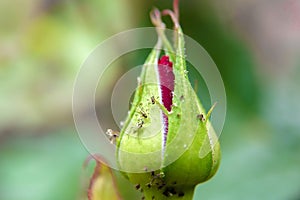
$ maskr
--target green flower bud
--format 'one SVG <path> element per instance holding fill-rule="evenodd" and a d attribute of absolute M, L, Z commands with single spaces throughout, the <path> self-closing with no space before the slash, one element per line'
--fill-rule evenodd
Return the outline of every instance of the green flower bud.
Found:
<path fill-rule="evenodd" d="M 144 65 L 130 111 L 117 141 L 117 159 L 120 168 L 128 179 L 144 192 L 146 199 L 192 199 L 194 187 L 198 184 L 208 180 L 216 173 L 220 160 L 220 148 L 217 137 L 209 121 L 209 117 L 212 110 L 206 112 L 191 85 L 187 76 L 183 34 L 180 26 L 176 19 L 179 14 L 168 11 L 163 12 L 171 15 L 175 24 L 176 42 L 176 55 L 161 29 L 158 29 L 159 40 L 157 44 L 150 54 Z M 151 17 L 157 26 L 163 27 L 161 21 L 159 21 L 159 13 L 156 9 Z M 159 60 L 161 45 L 165 48 L 165 55 Z"/>

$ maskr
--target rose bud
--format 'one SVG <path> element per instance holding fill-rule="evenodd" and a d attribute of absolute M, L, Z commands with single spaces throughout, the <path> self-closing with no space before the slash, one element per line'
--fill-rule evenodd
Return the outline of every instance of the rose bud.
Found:
<path fill-rule="evenodd" d="M 145 63 L 141 72 L 140 81 L 135 93 L 131 109 L 117 140 L 117 159 L 119 167 L 123 174 L 143 192 L 146 199 L 192 199 L 195 186 L 210 179 L 216 172 L 220 161 L 220 148 L 217 137 L 209 121 L 209 117 L 212 110 L 206 112 L 203 107 L 189 80 L 186 69 L 186 65 L 183 34 L 180 26 L 178 22 L 178 11 L 177 7 L 178 1 L 175 1 L 175 14 L 171 11 L 163 11 L 163 14 L 170 14 L 175 24 L 175 31 L 176 38 L 175 42 L 176 50 L 174 51 L 172 46 L 166 38 L 163 31 L 164 25 L 160 19 L 160 14 L 158 10 L 154 10 L 152 14 L 152 20 L 156 26 L 159 38 L 157 44 L 150 54 Z M 159 58 L 161 47 L 165 49 L 165 54 Z"/>

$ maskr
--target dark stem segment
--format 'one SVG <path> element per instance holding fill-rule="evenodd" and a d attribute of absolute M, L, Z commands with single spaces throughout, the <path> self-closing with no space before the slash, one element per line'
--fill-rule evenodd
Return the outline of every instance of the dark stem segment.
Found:
<path fill-rule="evenodd" d="M 162 101 L 163 106 L 170 112 L 171 111 L 173 94 L 174 88 L 174 83 L 175 77 L 173 71 L 173 64 L 169 59 L 169 57 L 164 55 L 161 58 L 158 62 L 158 68 L 160 84 L 161 93 Z M 164 129 L 163 133 L 164 137 L 164 144 L 163 144 L 165 147 L 168 130 L 168 118 L 164 113 L 163 115 L 164 125 Z"/>

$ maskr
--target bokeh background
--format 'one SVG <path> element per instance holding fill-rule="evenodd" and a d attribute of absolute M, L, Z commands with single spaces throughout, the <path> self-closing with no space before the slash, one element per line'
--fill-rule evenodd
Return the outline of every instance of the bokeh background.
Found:
<path fill-rule="evenodd" d="M 76 75 L 82 63 L 96 45 L 113 34 L 132 28 L 152 26 L 149 19 L 149 12 L 154 5 L 160 8 L 171 8 L 172 0 L 92 0 L 88 1 L 72 0 L 0 0 L 0 200 L 71 200 L 84 199 L 86 184 L 91 172 L 82 168 L 83 163 L 89 155 L 77 136 L 72 116 L 72 90 Z M 228 106 L 225 128 L 220 138 L 223 156 L 221 165 L 217 175 L 210 181 L 198 186 L 195 199 L 220 200 L 300 200 L 300 27 L 300 0 L 229 0 L 225 1 L 209 0 L 183 0 L 181 4 L 181 23 L 185 33 L 199 42 L 213 58 L 221 73 L 226 87 Z M 141 52 L 139 56 L 133 56 L 119 61 L 116 65 L 121 66 L 111 71 L 104 87 L 110 90 L 119 76 L 135 64 L 143 62 L 145 53 Z M 97 108 L 107 108 L 109 104 L 109 96 L 105 92 L 97 95 Z M 104 123 L 108 126 L 116 126 L 109 116 Z M 126 189 L 128 199 L 133 199 L 134 192 Z M 166 18 L 168 26 L 171 21 Z M 82 105 L 83 113 L 86 106 Z"/>

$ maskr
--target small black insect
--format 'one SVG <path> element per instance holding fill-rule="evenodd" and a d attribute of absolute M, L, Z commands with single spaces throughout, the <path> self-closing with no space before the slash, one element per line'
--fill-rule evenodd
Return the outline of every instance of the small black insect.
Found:
<path fill-rule="evenodd" d="M 184 195 L 184 193 L 183 192 L 179 192 L 178 195 L 179 197 L 183 197 Z"/>
<path fill-rule="evenodd" d="M 138 190 L 140 189 L 140 184 L 138 184 L 134 187 Z"/>
<path fill-rule="evenodd" d="M 144 118 L 148 118 L 148 116 L 145 111 L 141 108 L 140 111 L 138 111 L 142 116 Z"/>
<path fill-rule="evenodd" d="M 204 121 L 205 121 L 204 116 L 203 114 L 198 114 L 197 117 L 199 120 Z"/>
<path fill-rule="evenodd" d="M 158 190 L 160 190 L 165 186 L 162 185 L 161 184 L 158 188 Z"/>
<path fill-rule="evenodd" d="M 155 176 L 155 172 L 153 171 L 151 171 L 151 176 Z"/>
<path fill-rule="evenodd" d="M 119 136 L 119 132 L 117 131 L 111 130 L 113 129 L 108 129 L 106 133 L 106 134 L 108 137 L 111 143 L 114 144 L 116 140 Z"/>
<path fill-rule="evenodd" d="M 180 97 L 180 101 L 183 101 L 184 100 L 184 96 L 182 94 Z"/>
<path fill-rule="evenodd" d="M 163 195 L 165 195 L 167 197 L 171 196 L 170 195 L 169 191 L 167 190 L 166 189 L 163 193 Z"/>
<path fill-rule="evenodd" d="M 138 128 L 142 128 L 144 124 L 144 121 L 142 120 L 141 119 L 138 123 Z"/>
<path fill-rule="evenodd" d="M 148 118 L 147 114 L 144 112 L 140 112 L 141 114 L 144 118 Z"/>
<path fill-rule="evenodd" d="M 152 95 L 151 100 L 152 104 L 155 104 L 155 97 L 153 96 Z"/>

